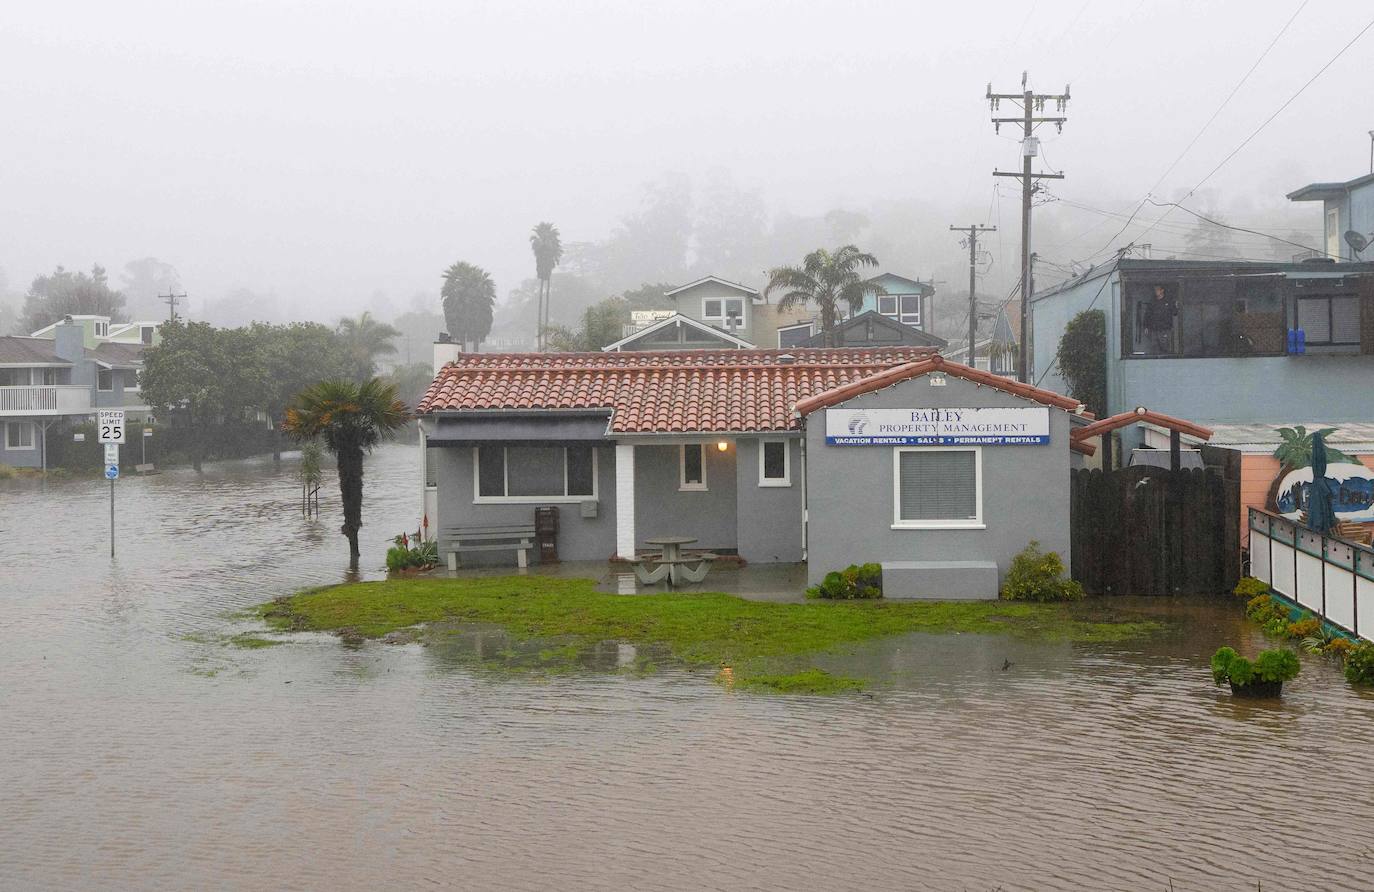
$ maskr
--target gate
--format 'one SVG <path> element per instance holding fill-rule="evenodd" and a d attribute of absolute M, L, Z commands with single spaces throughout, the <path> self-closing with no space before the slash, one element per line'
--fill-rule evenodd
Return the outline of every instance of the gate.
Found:
<path fill-rule="evenodd" d="M 1071 575 L 1091 594 L 1214 594 L 1232 591 L 1239 578 L 1239 481 L 1214 469 L 1169 470 L 1164 468 L 1136 466 L 1109 471 L 1083 469 L 1071 471 Z"/>

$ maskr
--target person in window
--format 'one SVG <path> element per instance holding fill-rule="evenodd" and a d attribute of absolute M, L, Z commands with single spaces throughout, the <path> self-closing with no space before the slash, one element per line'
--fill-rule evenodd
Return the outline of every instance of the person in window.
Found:
<path fill-rule="evenodd" d="M 1170 354 L 1175 352 L 1173 343 L 1174 323 L 1178 311 L 1176 302 L 1168 296 L 1164 285 L 1155 285 L 1152 299 L 1147 303 L 1144 311 L 1143 326 L 1146 336 L 1147 347 L 1155 354 Z"/>

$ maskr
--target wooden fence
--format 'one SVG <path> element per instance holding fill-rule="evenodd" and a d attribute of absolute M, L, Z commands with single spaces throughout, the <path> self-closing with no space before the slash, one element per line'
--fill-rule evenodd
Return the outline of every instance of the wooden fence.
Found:
<path fill-rule="evenodd" d="M 1129 467 L 1105 473 L 1099 470 L 1074 470 L 1071 479 L 1071 573 L 1090 594 L 1213 594 L 1230 591 L 1239 579 L 1239 482 L 1213 469 L 1171 470 L 1152 467 Z"/>
<path fill-rule="evenodd" d="M 1287 518 L 1252 508 L 1249 512 L 1251 574 L 1269 584 L 1274 591 L 1335 625 L 1360 637 L 1374 640 L 1374 549 L 1334 537 L 1316 533 Z"/>

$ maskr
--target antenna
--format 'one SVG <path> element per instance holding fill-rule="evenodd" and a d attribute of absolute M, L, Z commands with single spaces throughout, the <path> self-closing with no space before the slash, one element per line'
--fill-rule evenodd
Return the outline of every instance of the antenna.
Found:
<path fill-rule="evenodd" d="M 1360 259 L 1359 256 L 1369 245 L 1369 239 L 1362 234 L 1353 230 L 1344 233 L 1344 238 L 1346 242 L 1356 255 L 1356 259 Z"/>

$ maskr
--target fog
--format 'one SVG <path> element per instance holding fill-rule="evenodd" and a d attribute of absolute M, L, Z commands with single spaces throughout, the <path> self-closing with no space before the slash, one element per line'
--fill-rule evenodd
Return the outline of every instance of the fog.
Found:
<path fill-rule="evenodd" d="M 711 271 L 762 286 L 766 267 L 798 262 L 803 251 L 853 240 L 900 274 L 938 279 L 942 295 L 966 290 L 966 255 L 949 224 L 994 223 L 980 288 L 1001 297 L 1017 282 L 1019 184 L 990 176 L 1020 162 L 1015 131 L 993 132 L 984 90 L 1018 91 L 1023 70 L 1037 91 L 1073 90 L 1062 135 L 1046 127 L 1038 167 L 1065 171 L 1036 208 L 1036 245 L 1048 276 L 1103 258 L 1135 238 L 1152 243 L 1154 256 L 1188 248 L 1194 220 L 1177 211 L 1145 236 L 1139 234 L 1164 211 L 1149 205 L 1117 241 L 1111 236 L 1150 189 L 1161 200 L 1182 198 L 1369 22 L 1368 4 L 1342 1 L 1306 6 L 1202 137 L 1158 182 L 1301 5 L 1296 2 L 985 3 L 719 2 L 482 3 L 166 2 L 8 4 L 0 31 L 0 103 L 8 127 L 0 170 L 0 290 L 13 306 L 36 275 L 100 263 L 131 293 L 131 309 L 160 312 L 148 292 L 175 280 L 188 294 L 191 318 L 331 319 L 367 308 L 388 319 L 413 308 L 437 309 L 441 271 L 459 259 L 486 267 L 504 301 L 535 271 L 527 237 L 535 222 L 554 221 L 570 251 L 559 273 L 584 273 L 582 305 L 612 291 Z M 1283 194 L 1314 180 L 1345 180 L 1368 172 L 1374 109 L 1369 74 L 1374 35 L 1365 36 L 1186 201 L 1191 208 L 1314 245 L 1321 231 L 1318 205 L 1288 203 Z M 1226 254 L 1284 258 L 1298 249 L 1237 233 Z M 124 265 L 148 257 L 175 271 L 139 284 Z M 555 320 L 573 312 L 555 280 Z"/>

